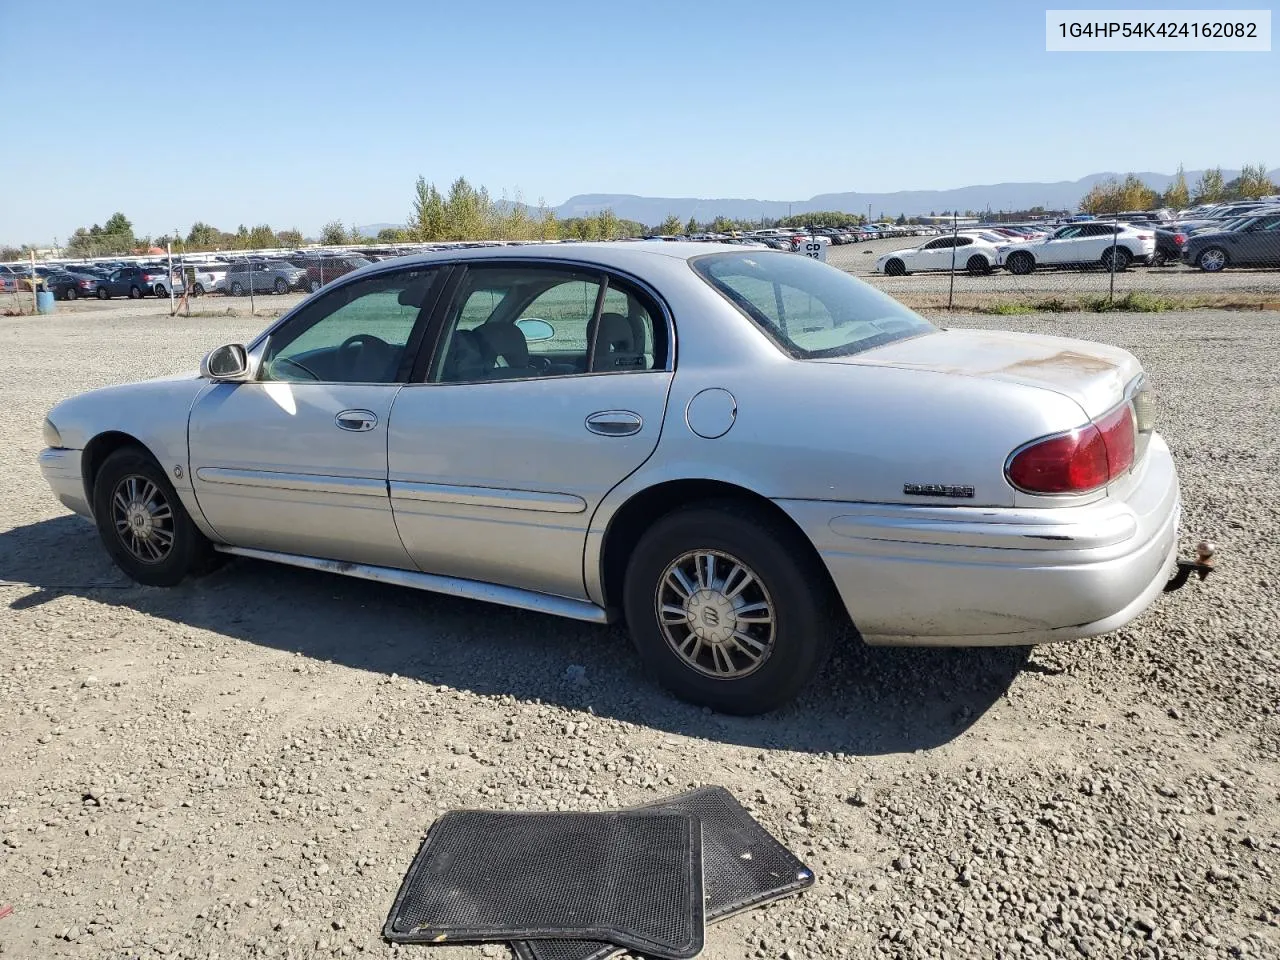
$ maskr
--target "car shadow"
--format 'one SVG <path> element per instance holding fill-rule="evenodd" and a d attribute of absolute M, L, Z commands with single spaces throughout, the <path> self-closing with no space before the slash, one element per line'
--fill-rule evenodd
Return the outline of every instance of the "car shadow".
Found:
<path fill-rule="evenodd" d="M 92 525 L 78 517 L 66 516 L 0 532 L 0 580 L 34 588 L 8 605 L 21 612 L 70 593 L 256 644 L 373 672 L 416 679 L 486 695 L 504 695 L 563 706 L 671 732 L 753 747 L 851 755 L 898 753 L 936 747 L 957 738 L 999 699 L 1029 660 L 1029 648 L 925 649 L 871 648 L 854 639 L 842 643 L 822 676 L 797 701 L 766 716 L 746 718 L 724 716 L 680 703 L 645 677 L 625 631 L 482 603 L 257 561 L 235 560 L 211 574 L 170 589 L 145 588 L 127 579 L 109 560 Z"/>

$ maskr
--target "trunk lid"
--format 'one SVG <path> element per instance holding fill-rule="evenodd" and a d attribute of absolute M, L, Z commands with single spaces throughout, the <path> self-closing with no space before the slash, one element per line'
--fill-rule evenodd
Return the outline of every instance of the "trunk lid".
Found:
<path fill-rule="evenodd" d="M 952 375 L 992 379 L 1050 390 L 1074 399 L 1092 420 L 1122 401 L 1126 386 L 1143 371 L 1137 358 L 1121 348 L 1084 340 L 1000 331 L 944 330 L 937 333 L 892 343 L 849 357 L 824 358 L 816 362 L 914 369 Z"/>

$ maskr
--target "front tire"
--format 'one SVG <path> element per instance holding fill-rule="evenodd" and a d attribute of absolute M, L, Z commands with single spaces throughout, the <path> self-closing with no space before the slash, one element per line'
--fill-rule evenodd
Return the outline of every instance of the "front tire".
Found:
<path fill-rule="evenodd" d="M 1027 275 L 1033 272 L 1035 265 L 1034 259 L 1030 254 L 1023 252 L 1016 252 L 1007 259 L 1006 265 L 1010 272 L 1016 275 Z"/>
<path fill-rule="evenodd" d="M 1201 252 L 1197 258 L 1197 265 L 1203 272 L 1219 272 L 1227 266 L 1228 260 L 1225 250 L 1215 247 L 1210 247 Z"/>
<path fill-rule="evenodd" d="M 314 293 L 320 290 L 322 285 L 318 280 L 312 279 L 309 285 L 310 292 Z"/>
<path fill-rule="evenodd" d="M 205 291 L 202 285 L 196 282 L 192 289 L 193 295 L 197 297 L 203 296 Z"/>
<path fill-rule="evenodd" d="M 282 278 L 276 278 L 274 285 L 274 290 L 277 295 L 284 295 L 288 290 L 288 283 Z"/>
<path fill-rule="evenodd" d="M 95 521 L 105 548 L 116 564 L 135 581 L 152 586 L 172 586 L 207 564 L 212 554 L 211 546 L 195 526 L 163 471 L 152 457 L 139 447 L 120 448 L 108 456 L 95 478 L 93 496 Z"/>
<path fill-rule="evenodd" d="M 791 700 L 818 672 L 829 658 L 833 637 L 829 579 L 808 542 L 790 526 L 760 510 L 729 501 L 693 505 L 664 516 L 643 535 L 629 560 L 624 587 L 624 608 L 629 631 L 642 659 L 661 683 L 681 699 L 725 713 L 751 715 L 767 712 Z"/>
<path fill-rule="evenodd" d="M 236 282 L 231 285 L 230 290 L 231 295 L 237 297 L 242 297 L 244 294 L 244 287 L 238 282 Z"/>
<path fill-rule="evenodd" d="M 885 274 L 889 276 L 904 276 L 907 272 L 903 261 L 897 258 L 895 258 L 886 262 L 884 269 Z"/>

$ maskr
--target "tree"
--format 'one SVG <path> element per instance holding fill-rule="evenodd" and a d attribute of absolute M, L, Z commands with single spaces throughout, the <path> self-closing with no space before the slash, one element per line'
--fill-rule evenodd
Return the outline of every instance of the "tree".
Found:
<path fill-rule="evenodd" d="M 291 229 L 279 231 L 276 235 L 276 239 L 279 246 L 286 247 L 300 247 L 304 242 L 303 234 L 295 227 Z"/>
<path fill-rule="evenodd" d="M 691 235 L 699 232 L 699 224 L 692 214 L 685 226 L 685 233 Z"/>
<path fill-rule="evenodd" d="M 735 229 L 735 223 L 722 215 L 719 215 L 715 217 L 710 226 L 710 231 L 717 233 L 728 233 Z"/>
<path fill-rule="evenodd" d="M 334 246 L 346 244 L 347 240 L 347 233 L 345 228 L 340 220 L 335 220 L 327 222 L 322 228 L 320 240 L 322 244 Z"/>
<path fill-rule="evenodd" d="M 1146 210 L 1155 206 L 1160 196 L 1134 174 L 1130 172 L 1121 183 L 1113 177 L 1094 185 L 1082 200 L 1080 206 L 1084 212 L 1096 215 L 1116 214 L 1128 210 Z"/>
<path fill-rule="evenodd" d="M 262 249 L 275 247 L 277 242 L 276 234 L 269 225 L 261 224 L 256 226 L 249 232 L 248 243 L 250 249 Z"/>
<path fill-rule="evenodd" d="M 609 207 L 598 213 L 597 219 L 600 238 L 607 240 L 615 239 L 621 235 L 620 221 Z"/>
<path fill-rule="evenodd" d="M 408 226 L 413 239 L 420 241 L 431 241 L 444 239 L 446 231 L 446 211 L 442 196 L 433 183 L 429 183 L 420 175 L 415 184 L 415 195 L 412 214 Z"/>
<path fill-rule="evenodd" d="M 1260 163 L 1256 165 L 1245 164 L 1242 168 L 1240 175 L 1236 182 L 1235 194 L 1242 199 L 1255 199 L 1277 193 L 1277 187 L 1268 177 L 1265 163 Z"/>
<path fill-rule="evenodd" d="M 676 215 L 672 214 L 667 216 L 659 227 L 657 232 L 662 235 L 674 236 L 682 233 L 682 225 L 680 220 Z"/>
<path fill-rule="evenodd" d="M 547 208 L 544 200 L 540 198 L 539 203 L 539 209 L 537 221 L 539 238 L 545 241 L 559 240 L 561 235 L 560 224 L 554 211 Z"/>
<path fill-rule="evenodd" d="M 1164 206 L 1176 211 L 1187 208 L 1190 204 L 1190 192 L 1187 184 L 1183 165 L 1180 162 L 1174 181 L 1165 192 L 1162 201 Z"/>
<path fill-rule="evenodd" d="M 12 246 L 0 246 L 0 260 L 7 261 L 15 261 L 21 258 L 22 254 L 22 249 L 11 247 Z"/>
<path fill-rule="evenodd" d="M 411 239 L 409 230 L 407 228 L 395 227 L 388 227 L 379 231 L 376 238 L 380 243 L 402 243 L 407 242 Z"/>
<path fill-rule="evenodd" d="M 186 243 L 188 247 L 200 249 L 211 249 L 218 245 L 221 232 L 216 228 L 204 222 L 198 221 L 191 227 L 186 239 Z"/>
<path fill-rule="evenodd" d="M 1215 167 L 1204 171 L 1198 181 L 1193 193 L 1193 201 L 1198 204 L 1218 202 L 1226 196 L 1224 180 L 1221 167 Z"/>

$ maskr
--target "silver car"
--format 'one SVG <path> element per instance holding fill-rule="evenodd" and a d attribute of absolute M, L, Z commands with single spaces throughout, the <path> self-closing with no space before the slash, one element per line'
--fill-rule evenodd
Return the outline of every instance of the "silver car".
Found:
<path fill-rule="evenodd" d="M 1000 332 L 941 330 L 855 277 L 804 256 L 716 243 L 540 245 L 445 251 L 371 264 L 313 295 L 247 345 L 223 345 L 207 355 L 198 373 L 97 390 L 59 403 L 47 417 L 41 467 L 56 496 L 73 511 L 94 520 L 115 563 L 141 583 L 173 586 L 218 554 L 237 554 L 603 623 L 622 617 L 651 671 L 680 697 L 720 710 L 754 714 L 788 701 L 820 668 L 849 620 L 868 644 L 1017 645 L 1103 634 L 1137 617 L 1163 589 L 1176 565 L 1180 492 L 1170 449 L 1153 429 L 1142 368 L 1129 352 L 1097 343 Z"/>

